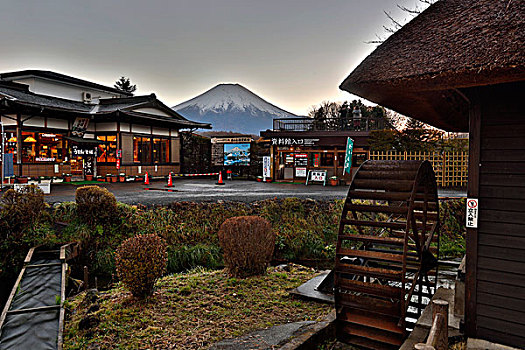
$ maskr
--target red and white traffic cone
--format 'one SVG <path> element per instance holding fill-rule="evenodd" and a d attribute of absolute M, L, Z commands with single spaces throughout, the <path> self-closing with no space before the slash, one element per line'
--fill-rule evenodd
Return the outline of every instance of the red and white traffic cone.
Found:
<path fill-rule="evenodd" d="M 146 171 L 145 176 L 145 178 L 144 185 L 148 185 L 150 184 L 149 179 L 148 173 Z"/>
<path fill-rule="evenodd" d="M 170 171 L 168 178 L 167 188 L 168 187 L 173 187 L 172 177 L 172 173 Z"/>
<path fill-rule="evenodd" d="M 219 178 L 217 183 L 215 184 L 220 185 L 224 185 L 224 183 L 222 177 L 222 172 L 219 172 Z"/>

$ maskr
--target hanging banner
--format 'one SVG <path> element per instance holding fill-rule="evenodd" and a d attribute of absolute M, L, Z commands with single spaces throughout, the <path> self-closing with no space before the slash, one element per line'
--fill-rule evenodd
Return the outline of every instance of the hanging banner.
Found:
<path fill-rule="evenodd" d="M 263 178 L 270 178 L 271 176 L 271 157 L 269 156 L 263 156 Z"/>
<path fill-rule="evenodd" d="M 352 157 L 354 142 L 349 136 L 347 139 L 347 143 L 345 155 L 345 159 L 344 166 L 343 175 L 346 173 L 350 174 L 351 172 L 352 161 Z"/>

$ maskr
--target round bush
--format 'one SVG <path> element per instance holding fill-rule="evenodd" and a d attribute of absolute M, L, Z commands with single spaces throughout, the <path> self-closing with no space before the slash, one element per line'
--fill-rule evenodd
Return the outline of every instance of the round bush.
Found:
<path fill-rule="evenodd" d="M 268 220 L 257 216 L 241 216 L 231 218 L 227 220 L 222 224 L 218 233 L 220 244 L 223 250 L 224 258 L 224 262 L 230 274 L 235 277 L 243 277 L 264 274 L 269 263 L 272 257 L 275 244 L 275 237 L 271 225 Z"/>
<path fill-rule="evenodd" d="M 97 186 L 83 186 L 76 190 L 77 213 L 83 220 L 85 222 L 91 225 L 94 225 L 98 223 L 105 224 L 116 216 L 117 210 L 117 202 L 115 196 L 105 188 Z"/>
<path fill-rule="evenodd" d="M 142 298 L 152 294 L 155 281 L 165 273 L 167 265 L 167 247 L 165 241 L 155 234 L 144 234 L 135 236 L 124 241 L 116 251 L 115 262 L 118 277 L 134 296 Z"/>

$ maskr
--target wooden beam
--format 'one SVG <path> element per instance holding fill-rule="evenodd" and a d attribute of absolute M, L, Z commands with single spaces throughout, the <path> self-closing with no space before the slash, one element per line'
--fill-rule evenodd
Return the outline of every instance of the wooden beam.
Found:
<path fill-rule="evenodd" d="M 478 229 L 472 228 L 467 228 L 466 239 L 466 251 L 465 306 L 465 325 L 466 335 L 470 337 L 477 337 L 477 313 L 476 309 L 477 285 L 477 271 Z M 472 198 L 479 198 L 479 182 L 480 168 L 481 120 L 481 100 L 478 94 L 478 91 L 474 91 L 469 110 L 469 167 L 467 197 Z"/>

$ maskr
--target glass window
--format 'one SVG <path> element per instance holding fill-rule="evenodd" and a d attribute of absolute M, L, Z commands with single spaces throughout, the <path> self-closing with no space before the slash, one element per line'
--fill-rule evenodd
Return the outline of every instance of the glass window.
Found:
<path fill-rule="evenodd" d="M 169 163 L 169 140 L 167 139 L 157 138 L 153 138 L 153 162 L 156 163 Z"/>
<path fill-rule="evenodd" d="M 133 148 L 134 162 L 141 163 L 151 163 L 151 138 L 145 137 L 133 136 Z"/>
<path fill-rule="evenodd" d="M 321 166 L 333 166 L 334 164 L 334 153 L 332 152 L 328 152 L 324 153 L 325 152 L 321 153 Z"/>
<path fill-rule="evenodd" d="M 50 133 L 22 132 L 22 163 L 51 162 L 53 163 L 62 161 L 64 157 L 64 141 L 62 135 Z M 7 153 L 16 153 L 16 144 L 17 142 L 16 137 L 14 134 L 7 139 Z"/>
<path fill-rule="evenodd" d="M 116 162 L 117 139 L 117 135 L 108 135 L 104 136 L 97 136 L 97 140 L 105 142 L 98 145 L 98 153 L 97 162 Z"/>

